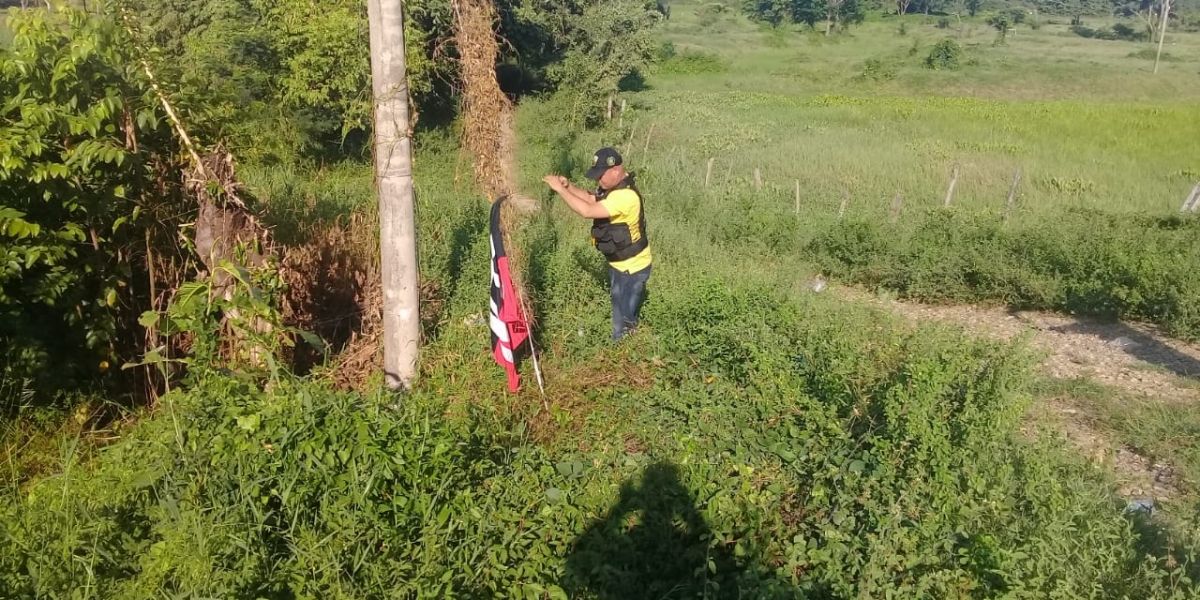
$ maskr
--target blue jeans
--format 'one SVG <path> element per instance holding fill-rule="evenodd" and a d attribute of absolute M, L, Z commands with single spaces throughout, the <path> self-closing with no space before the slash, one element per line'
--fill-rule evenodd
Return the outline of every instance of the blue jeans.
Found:
<path fill-rule="evenodd" d="M 640 309 L 645 296 L 645 286 L 651 274 L 651 266 L 632 274 L 620 271 L 610 266 L 610 281 L 613 312 L 612 319 L 613 332 L 611 337 L 615 341 L 621 339 L 624 335 L 634 332 L 638 326 Z"/>

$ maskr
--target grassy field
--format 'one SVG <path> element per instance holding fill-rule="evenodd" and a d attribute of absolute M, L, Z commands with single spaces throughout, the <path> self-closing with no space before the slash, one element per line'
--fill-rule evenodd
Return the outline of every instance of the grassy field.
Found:
<path fill-rule="evenodd" d="M 334 391 L 319 370 L 306 380 L 273 371 L 258 378 L 201 370 L 103 453 L 80 454 L 92 434 L 74 431 L 35 457 L 10 451 L 0 515 L 0 587 L 19 597 L 53 594 L 111 598 L 188 595 L 278 598 L 864 598 L 1190 598 L 1197 593 L 1194 499 L 1165 505 L 1177 529 L 1126 511 L 1111 477 L 1054 439 L 1029 440 L 1019 427 L 1036 393 L 1030 356 L 1021 347 L 968 339 L 952 328 L 904 325 L 891 315 L 805 289 L 835 236 L 868 225 L 882 241 L 939 229 L 919 209 L 940 206 L 951 163 L 963 164 L 953 220 L 981 240 L 1001 239 L 995 218 L 1016 167 L 1025 172 L 1017 232 L 1053 237 L 1056 209 L 1079 206 L 1148 213 L 1176 209 L 1195 168 L 1195 62 L 1172 62 L 1154 78 L 1132 44 L 1075 39 L 1053 25 L 1017 31 L 1003 47 L 979 24 L 962 40 L 977 63 L 937 73 L 920 66 L 932 43 L 950 34 L 918 19 L 874 21 L 832 40 L 801 31 L 765 29 L 734 16 L 698 14 L 698 4 L 676 3 L 664 34 L 675 50 L 628 100 L 622 125 L 579 132 L 567 96 L 525 100 L 518 112 L 520 170 L 527 189 L 544 202 L 514 237 L 536 312 L 548 398 L 539 397 L 527 363 L 523 392 L 509 395 L 478 320 L 488 302 L 487 201 L 476 193 L 450 134 L 427 134 L 417 145 L 417 194 L 422 275 L 432 291 L 419 388 L 408 396 Z M 656 261 L 641 335 L 617 346 L 606 344 L 610 310 L 602 263 L 587 239 L 588 224 L 546 193 L 538 178 L 551 171 L 579 177 L 593 149 L 605 143 L 621 144 L 646 196 Z M 373 210 L 370 167 L 345 164 L 325 170 L 248 167 L 244 176 L 285 243 L 298 243 L 313 224 Z M 1165 415 L 1125 431 L 1136 440 L 1175 439 Z M 963 257 L 978 246 L 1001 254 L 1003 242 L 981 247 L 962 234 L 939 257 Z M 896 72 L 886 82 L 858 78 L 869 58 Z M 904 212 L 895 232 L 884 225 L 895 192 L 905 194 Z M 904 272 L 913 248 L 897 241 L 893 272 Z M 851 198 L 844 230 L 832 230 L 844 190 Z M 1085 241 L 1091 216 L 1074 212 L 1071 231 Z M 802 181 L 801 212 L 795 215 L 794 182 Z M 716 158 L 711 183 L 703 185 L 707 159 Z M 869 260 L 892 260 L 883 242 Z M 1189 57 L 1183 36 L 1171 54 Z M 752 187 L 755 167 L 762 171 L 763 190 Z M 922 273 L 949 271 L 928 260 Z"/>
<path fill-rule="evenodd" d="M 878 19 L 832 39 L 795 28 L 771 29 L 729 12 L 716 14 L 696 3 L 680 3 L 665 28 L 677 57 L 667 60 L 646 91 L 630 95 L 633 108 L 625 118 L 626 128 L 634 127 L 633 159 L 645 163 L 668 160 L 673 151 L 684 158 L 679 176 L 702 181 L 707 159 L 715 157 L 714 180 L 747 186 L 756 167 L 780 202 L 790 201 L 795 180 L 800 180 L 802 205 L 826 212 L 838 209 L 843 192 L 851 196 L 849 212 L 866 215 L 886 214 L 896 193 L 903 194 L 905 207 L 941 205 L 954 163 L 962 166 L 954 202 L 979 207 L 1001 207 L 1016 170 L 1024 171 L 1018 198 L 1024 210 L 1083 206 L 1122 211 L 1176 210 L 1200 176 L 1196 154 L 1186 150 L 1200 134 L 1200 121 L 1194 118 L 1200 103 L 1200 34 L 1172 35 L 1166 51 L 1180 60 L 1164 64 L 1158 76 L 1150 74 L 1151 62 L 1128 56 L 1150 45 L 1079 38 L 1061 25 L 1017 28 L 1003 45 L 993 45 L 997 33 L 981 23 L 967 24 L 961 37 L 952 29 L 940 29 L 920 17 Z M 964 49 L 963 65 L 958 70 L 934 70 L 923 67 L 932 46 L 943 39 L 955 39 Z M 652 125 L 651 154 L 643 157 L 644 136 Z M 863 77 L 868 61 L 876 61 L 869 77 Z"/>

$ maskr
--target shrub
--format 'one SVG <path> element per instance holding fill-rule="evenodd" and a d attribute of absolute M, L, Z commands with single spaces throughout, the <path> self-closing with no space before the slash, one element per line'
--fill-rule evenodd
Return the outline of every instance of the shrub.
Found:
<path fill-rule="evenodd" d="M 136 326 L 136 316 L 150 304 L 145 283 L 153 279 L 145 255 L 150 252 L 176 260 L 180 257 L 176 216 L 187 210 L 175 182 L 182 176 L 172 166 L 177 149 L 168 126 L 128 52 L 130 42 L 102 18 L 66 7 L 60 12 L 29 11 L 12 13 L 11 25 L 19 34 L 8 48 L 0 49 L 0 94 L 7 103 L 0 124 L 0 238 L 0 389 L 29 380 L 29 386 L 46 395 L 99 381 L 111 385 L 117 377 L 100 366 L 115 356 L 132 352 L 144 341 Z"/>
<path fill-rule="evenodd" d="M 1002 302 L 1015 307 L 1150 321 L 1162 326 L 1168 333 L 1184 339 L 1200 339 L 1200 286 L 1195 261 L 1176 258 L 1199 255 L 1200 220 L 1191 217 L 1133 218 L 1088 211 L 1074 211 L 1055 219 L 1054 223 L 1005 228 L 989 217 L 929 213 L 909 232 L 883 225 L 843 224 L 813 240 L 806 250 L 829 272 L 855 282 L 894 290 L 904 296 L 935 302 Z M 1065 193 L 1086 190 L 1089 182 L 1067 179 L 1046 182 Z"/>
<path fill-rule="evenodd" d="M 684 50 L 662 60 L 658 66 L 658 71 L 665 74 L 686 75 L 693 75 L 719 73 L 724 72 L 727 66 L 717 55 L 705 52 L 693 50 Z"/>
<path fill-rule="evenodd" d="M 95 461 L 0 497 L 0 584 L 12 597 L 65 596 L 84 587 L 94 597 L 119 599 L 163 596 L 373 598 L 396 597 L 501 597 L 517 589 L 523 598 L 738 597 L 960 597 L 963 589 L 981 596 L 1066 597 L 1088 588 L 1139 599 L 1194 592 L 1181 567 L 1160 567 L 1161 549 L 1140 540 L 1110 500 L 1093 467 L 1018 437 L 1029 358 L 1002 344 L 964 340 L 956 331 L 927 327 L 914 331 L 893 328 L 874 314 L 717 277 L 689 276 L 661 288 L 666 300 L 646 306 L 663 366 L 651 389 L 612 397 L 623 418 L 597 419 L 559 447 L 527 444 L 520 429 L 495 416 L 477 389 L 458 407 L 425 391 L 407 395 L 397 407 L 391 395 L 364 397 L 278 374 L 267 390 L 239 376 L 210 371 L 164 398 L 161 411 Z M 933 222 L 929 235 L 948 235 Z"/>
<path fill-rule="evenodd" d="M 937 27 L 940 29 L 947 29 L 951 26 L 951 22 L 949 18 L 945 17 L 940 17 L 937 22 Z"/>
<path fill-rule="evenodd" d="M 1114 41 L 1121 41 L 1142 42 L 1148 40 L 1148 35 L 1145 31 L 1123 23 L 1114 24 L 1110 29 L 1093 29 L 1083 25 L 1082 23 L 1078 23 L 1071 26 L 1071 31 L 1077 35 L 1087 38 Z"/>
<path fill-rule="evenodd" d="M 864 79 L 868 79 L 876 81 L 887 81 L 895 78 L 897 73 L 895 66 L 880 59 L 869 59 L 864 63 L 860 77 Z"/>
<path fill-rule="evenodd" d="M 945 69 L 950 70 L 958 69 L 961 64 L 964 52 L 959 44 L 952 40 L 943 40 L 935 45 L 930 52 L 925 61 L 925 66 L 930 69 L 939 70 Z"/>
<path fill-rule="evenodd" d="M 1145 41 L 1147 37 L 1147 33 L 1143 30 L 1139 28 L 1135 28 L 1125 23 L 1116 23 L 1111 28 L 1114 39 L 1129 41 Z"/>

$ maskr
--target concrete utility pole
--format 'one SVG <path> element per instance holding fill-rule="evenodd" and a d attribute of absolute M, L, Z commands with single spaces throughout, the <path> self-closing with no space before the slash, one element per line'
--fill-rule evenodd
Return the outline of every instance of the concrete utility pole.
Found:
<path fill-rule="evenodd" d="M 375 180 L 379 206 L 383 303 L 384 367 L 387 386 L 393 389 L 410 389 L 416 378 L 420 335 L 418 270 L 413 188 L 412 149 L 409 127 L 409 114 L 402 0 L 368 0 L 368 8 L 374 111 L 374 150 Z"/>

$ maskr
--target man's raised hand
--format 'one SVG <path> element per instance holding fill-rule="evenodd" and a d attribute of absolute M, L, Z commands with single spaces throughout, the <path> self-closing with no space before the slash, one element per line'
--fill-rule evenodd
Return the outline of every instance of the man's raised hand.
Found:
<path fill-rule="evenodd" d="M 553 191 L 560 192 L 565 190 L 567 185 L 567 180 L 565 177 L 557 175 L 548 175 L 543 178 L 543 180 Z"/>

